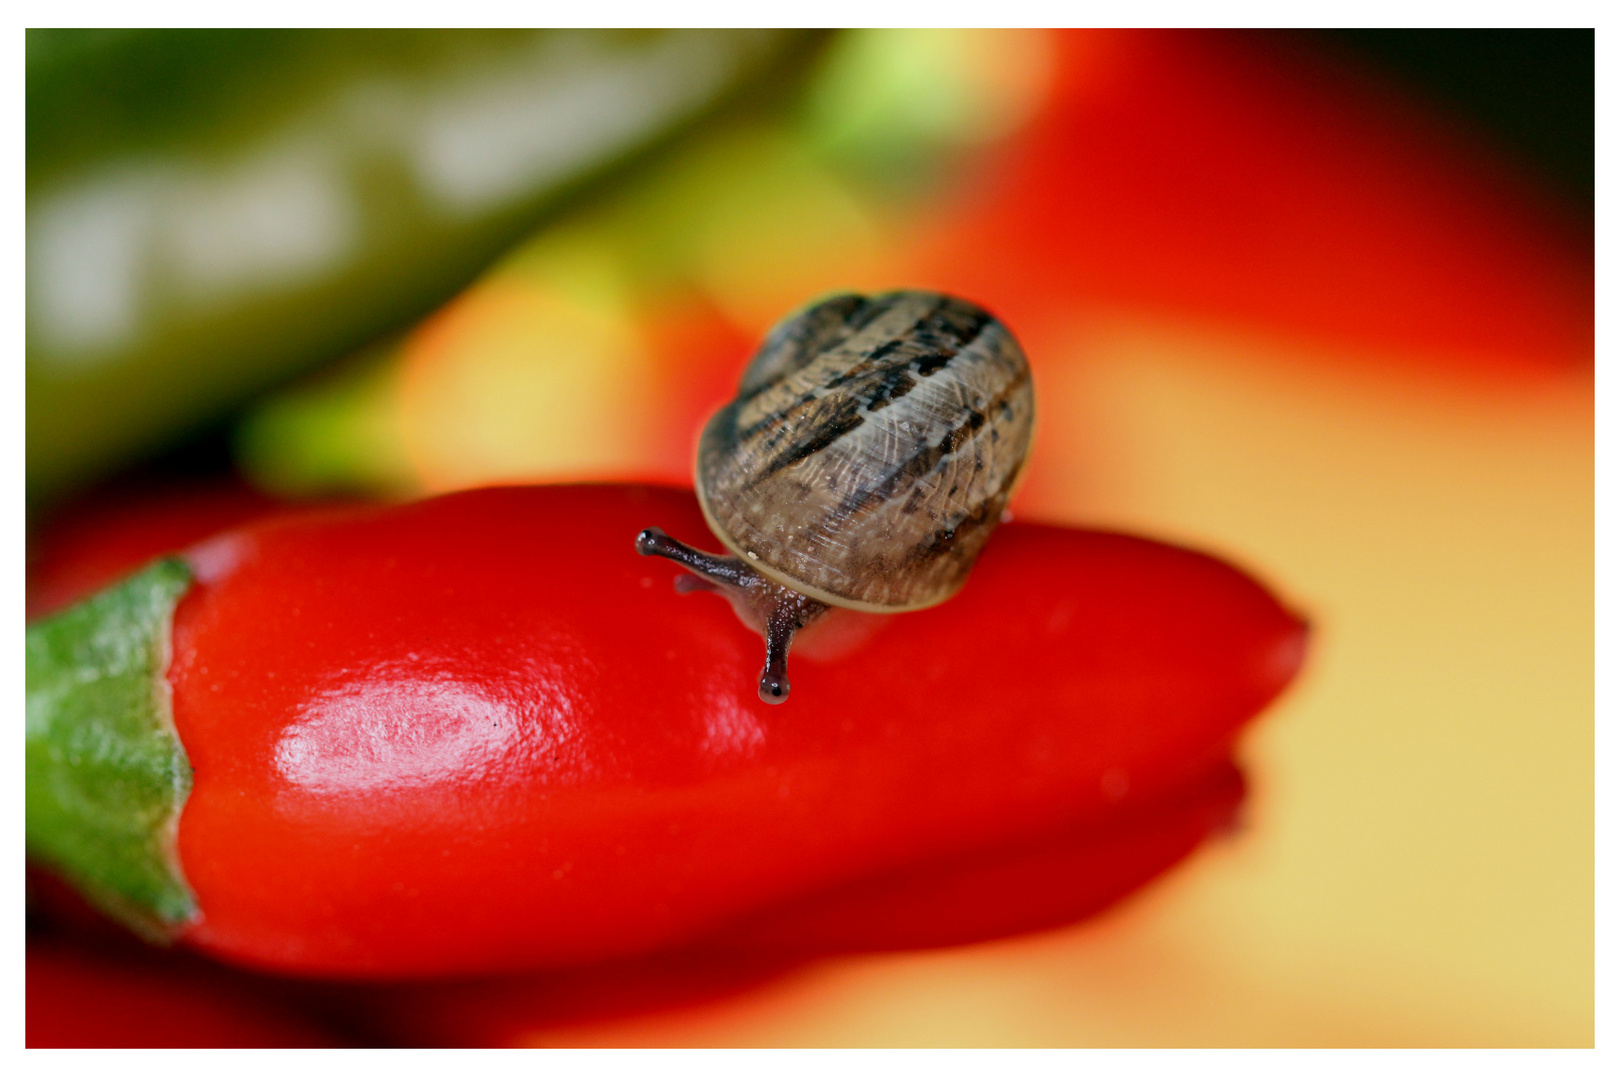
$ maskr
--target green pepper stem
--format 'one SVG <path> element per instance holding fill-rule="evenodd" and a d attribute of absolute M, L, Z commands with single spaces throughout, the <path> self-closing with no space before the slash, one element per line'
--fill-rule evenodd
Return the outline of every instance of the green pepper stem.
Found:
<path fill-rule="evenodd" d="M 191 787 L 192 770 L 174 727 L 166 674 L 174 609 L 193 581 L 189 567 L 178 558 L 166 558 L 75 606 L 26 628 L 26 844 L 28 857 L 62 875 L 103 911 L 150 939 L 166 940 L 197 913 L 196 901 L 181 871 L 175 847 L 179 815 Z"/>

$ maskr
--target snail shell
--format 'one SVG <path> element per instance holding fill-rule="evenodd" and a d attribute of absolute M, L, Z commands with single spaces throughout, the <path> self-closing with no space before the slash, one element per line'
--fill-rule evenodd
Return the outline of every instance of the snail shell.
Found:
<path fill-rule="evenodd" d="M 736 398 L 709 420 L 699 444 L 696 487 L 706 522 L 733 554 L 719 556 L 692 548 L 654 527 L 636 537 L 637 553 L 668 558 L 688 570 L 675 580 L 678 591 L 718 591 L 765 640 L 767 650 L 758 693 L 769 704 L 788 697 L 787 655 L 795 634 L 825 615 L 831 605 L 882 613 L 937 605 L 958 590 L 1003 512 L 1027 456 L 1034 419 L 1033 389 L 1025 356 L 1006 328 L 981 308 L 960 299 L 924 291 L 902 291 L 869 298 L 846 294 L 817 303 L 775 327 L 745 372 Z"/>
<path fill-rule="evenodd" d="M 777 324 L 745 372 L 736 397 L 709 421 L 700 439 L 696 491 L 709 526 L 731 551 L 763 575 L 825 604 L 877 612 L 905 611 L 939 604 L 957 591 L 1000 518 L 1025 463 L 1033 429 L 1034 395 L 1027 360 L 1011 333 L 984 309 L 961 299 L 926 291 L 899 291 L 872 297 L 841 295 L 820 302 Z"/>

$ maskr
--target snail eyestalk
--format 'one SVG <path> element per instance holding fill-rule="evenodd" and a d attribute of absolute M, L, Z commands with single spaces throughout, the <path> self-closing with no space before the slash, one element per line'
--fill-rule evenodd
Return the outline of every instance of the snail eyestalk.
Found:
<path fill-rule="evenodd" d="M 751 588 L 762 577 L 740 559 L 733 556 L 719 556 L 698 550 L 670 537 L 659 528 L 647 528 L 636 537 L 636 553 L 646 556 L 656 555 L 676 562 L 713 587 Z"/>
<path fill-rule="evenodd" d="M 767 578 L 736 556 L 719 556 L 689 547 L 656 528 L 647 528 L 636 537 L 636 551 L 642 555 L 655 555 L 671 560 L 690 572 L 675 579 L 677 592 L 714 591 L 725 596 L 743 622 L 764 636 L 766 643 L 766 661 L 759 678 L 759 696 L 769 705 L 785 702 L 791 690 L 786 668 L 788 654 L 794 635 L 826 612 L 829 606 Z"/>
<path fill-rule="evenodd" d="M 829 610 L 829 605 L 780 586 L 774 586 L 777 594 L 765 621 L 765 634 L 767 649 L 766 663 L 760 675 L 759 690 L 761 700 L 773 704 L 785 701 L 791 688 L 786 671 L 787 656 L 794 634 Z"/>

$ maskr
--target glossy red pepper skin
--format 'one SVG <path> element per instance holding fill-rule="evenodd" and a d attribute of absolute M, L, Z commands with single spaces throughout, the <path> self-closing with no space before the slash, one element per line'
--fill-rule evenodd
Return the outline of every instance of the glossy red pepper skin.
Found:
<path fill-rule="evenodd" d="M 690 494 L 653 487 L 482 489 L 406 506 L 263 521 L 192 549 L 200 580 L 176 609 L 170 674 L 175 722 L 196 776 L 179 827 L 179 858 L 202 912 L 182 937 L 212 953 L 284 972 L 349 976 L 446 975 L 585 963 L 688 943 L 761 909 L 903 867 L 978 853 L 1100 818 L 1122 802 L 1151 800 L 1223 759 L 1240 727 L 1289 682 L 1303 655 L 1304 626 L 1251 578 L 1209 557 L 1131 537 L 1016 524 L 1000 529 L 962 593 L 941 607 L 860 626 L 836 661 L 796 652 L 794 701 L 774 711 L 756 698 L 761 644 L 716 597 L 676 595 L 671 571 L 633 554 L 635 532 L 651 524 L 698 544 L 712 543 Z"/>

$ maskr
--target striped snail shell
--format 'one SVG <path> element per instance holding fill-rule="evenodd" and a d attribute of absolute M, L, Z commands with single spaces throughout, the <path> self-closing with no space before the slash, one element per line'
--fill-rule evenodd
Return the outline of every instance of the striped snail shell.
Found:
<path fill-rule="evenodd" d="M 708 557 L 649 529 L 638 540 L 638 551 L 674 558 L 699 576 L 684 588 L 719 588 L 767 639 L 767 662 L 760 693 L 769 702 L 786 697 L 785 657 L 791 635 L 831 606 L 874 612 L 907 611 L 939 604 L 957 591 L 1002 514 L 1024 465 L 1034 425 L 1034 398 L 1028 365 L 1016 340 L 996 318 L 970 302 L 929 291 L 899 291 L 872 297 L 841 295 L 815 304 L 775 326 L 743 375 L 737 396 L 710 419 L 699 442 L 696 489 L 706 521 L 733 555 Z"/>

